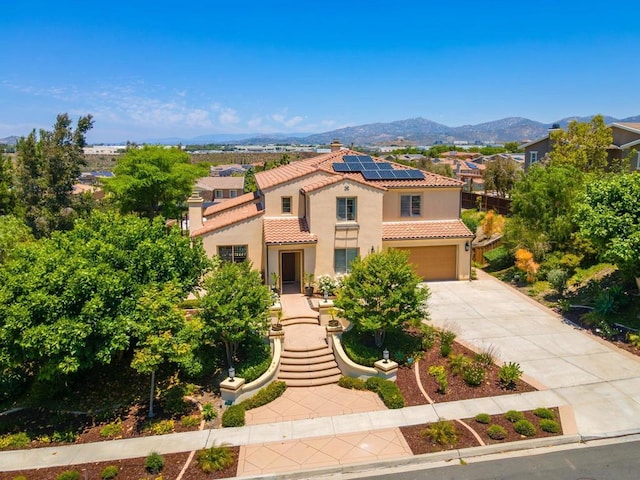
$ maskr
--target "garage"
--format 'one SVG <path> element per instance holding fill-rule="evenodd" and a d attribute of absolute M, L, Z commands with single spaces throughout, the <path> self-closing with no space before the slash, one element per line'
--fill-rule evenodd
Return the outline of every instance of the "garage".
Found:
<path fill-rule="evenodd" d="M 450 245 L 448 246 L 430 246 L 403 248 L 401 249 L 409 253 L 409 262 L 414 265 L 417 274 L 426 281 L 435 280 L 457 280 L 457 245 Z"/>

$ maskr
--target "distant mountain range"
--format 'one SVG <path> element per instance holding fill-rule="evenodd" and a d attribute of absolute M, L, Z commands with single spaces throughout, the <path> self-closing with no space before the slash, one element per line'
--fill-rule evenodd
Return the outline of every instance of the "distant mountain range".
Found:
<path fill-rule="evenodd" d="M 346 145 L 372 145 L 393 142 L 400 138 L 418 145 L 429 145 L 438 142 L 448 144 L 458 141 L 490 143 L 497 143 L 511 141 L 523 142 L 543 137 L 555 123 L 565 128 L 572 119 L 584 122 L 589 121 L 593 116 L 584 117 L 569 117 L 547 124 L 520 117 L 511 117 L 475 125 L 467 125 L 452 127 L 423 118 L 416 118 L 384 123 L 375 123 L 343 128 L 327 132 L 314 134 L 218 134 L 204 135 L 192 138 L 171 137 L 141 140 L 142 143 L 159 144 L 205 144 L 209 143 L 222 144 L 260 144 L 277 143 L 300 144 L 329 144 L 336 138 Z M 640 122 L 640 115 L 619 119 L 608 116 L 604 117 L 607 124 L 615 122 Z M 13 136 L 0 139 L 0 143 L 15 145 L 17 137 Z"/>

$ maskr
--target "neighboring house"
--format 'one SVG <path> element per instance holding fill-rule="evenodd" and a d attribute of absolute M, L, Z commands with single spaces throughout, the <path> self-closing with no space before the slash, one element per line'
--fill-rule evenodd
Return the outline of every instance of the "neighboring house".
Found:
<path fill-rule="evenodd" d="M 209 176 L 201 178 L 196 181 L 195 189 L 205 201 L 218 203 L 242 195 L 244 190 L 244 177 Z"/>
<path fill-rule="evenodd" d="M 243 195 L 202 211 L 203 200 L 194 194 L 189 200 L 191 238 L 200 238 L 209 256 L 218 255 L 228 261 L 248 260 L 268 278 L 274 271 L 288 291 L 301 291 L 304 272 L 316 275 L 347 273 L 351 259 L 390 247 L 406 250 L 419 275 L 426 280 L 461 280 L 470 278 L 470 245 L 473 235 L 460 219 L 461 193 L 463 182 L 369 156 L 332 144 L 332 152 L 255 174 L 258 192 Z"/>
<path fill-rule="evenodd" d="M 94 200 L 102 200 L 105 196 L 105 192 L 100 188 L 98 186 L 79 183 L 72 185 L 72 195 L 79 195 L 89 193 L 91 194 Z"/>
<path fill-rule="evenodd" d="M 636 123 L 616 122 L 609 125 L 611 129 L 613 139 L 611 144 L 608 149 L 609 160 L 627 158 L 634 149 L 636 153 L 630 160 L 630 169 L 633 171 L 640 170 L 640 123 Z M 546 155 L 550 153 L 552 148 L 549 134 L 544 137 L 534 141 L 524 144 L 525 154 L 525 171 L 534 163 L 542 160 Z"/>
<path fill-rule="evenodd" d="M 214 165 L 210 167 L 210 176 L 214 176 L 227 177 L 234 175 L 244 175 L 248 167 L 247 165 L 233 164 L 229 164 L 227 165 Z"/>

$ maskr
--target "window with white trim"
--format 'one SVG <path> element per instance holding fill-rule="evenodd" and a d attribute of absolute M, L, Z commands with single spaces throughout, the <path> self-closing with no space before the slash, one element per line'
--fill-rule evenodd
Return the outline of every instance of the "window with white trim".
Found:
<path fill-rule="evenodd" d="M 637 158 L 636 169 L 639 170 L 640 170 L 640 151 L 638 151 L 637 154 Z"/>
<path fill-rule="evenodd" d="M 230 197 L 230 198 L 234 198 L 237 197 L 237 190 L 236 190 L 233 189 L 229 191 Z"/>
<path fill-rule="evenodd" d="M 355 258 L 358 257 L 358 248 L 347 248 L 343 249 L 334 249 L 334 270 L 336 274 L 340 273 L 344 274 L 350 272 L 350 265 Z"/>
<path fill-rule="evenodd" d="M 218 246 L 218 256 L 224 261 L 236 263 L 239 263 L 247 260 L 247 245 L 232 245 L 228 246 Z"/>
<path fill-rule="evenodd" d="M 337 221 L 356 221 L 356 197 L 343 197 L 341 198 L 337 198 Z"/>
<path fill-rule="evenodd" d="M 216 189 L 214 192 L 214 198 L 219 199 L 223 198 L 223 190 L 219 189 Z"/>
<path fill-rule="evenodd" d="M 536 151 L 530 151 L 529 154 L 529 164 L 532 165 L 532 164 L 537 162 L 538 160 L 538 152 Z"/>
<path fill-rule="evenodd" d="M 417 217 L 421 216 L 421 195 L 401 195 L 400 204 L 400 215 L 403 217 Z"/>

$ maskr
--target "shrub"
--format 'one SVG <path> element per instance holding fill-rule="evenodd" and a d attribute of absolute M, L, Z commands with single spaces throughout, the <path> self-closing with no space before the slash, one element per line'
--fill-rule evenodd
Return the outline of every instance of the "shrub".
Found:
<path fill-rule="evenodd" d="M 542 430 L 549 433 L 559 433 L 560 431 L 560 424 L 554 420 L 544 418 L 540 420 L 539 425 Z"/>
<path fill-rule="evenodd" d="M 319 291 L 322 293 L 327 292 L 331 296 L 335 295 L 336 291 L 339 286 L 339 280 L 335 279 L 330 276 L 325 274 L 318 277 L 317 283 Z"/>
<path fill-rule="evenodd" d="M 439 332 L 440 342 L 440 352 L 442 357 L 448 357 L 451 351 L 453 343 L 456 337 L 456 333 L 450 330 L 443 330 Z"/>
<path fill-rule="evenodd" d="M 448 383 L 446 374 L 445 370 L 443 366 L 430 366 L 428 372 L 430 376 L 434 377 L 435 381 L 438 383 L 439 387 L 438 391 L 443 394 L 446 394 L 447 386 L 448 388 Z"/>
<path fill-rule="evenodd" d="M 421 431 L 422 436 L 429 439 L 433 442 L 444 446 L 449 445 L 454 446 L 457 442 L 457 432 L 453 422 L 445 420 L 441 420 L 437 422 L 429 425 L 428 424 L 427 428 Z"/>
<path fill-rule="evenodd" d="M 513 264 L 513 257 L 504 246 L 501 246 L 484 253 L 483 257 L 489 264 L 489 271 L 495 271 L 504 270 Z"/>
<path fill-rule="evenodd" d="M 523 373 L 521 369 L 519 364 L 515 362 L 509 362 L 500 367 L 498 374 L 499 380 L 502 387 L 507 389 L 511 389 L 515 388 L 517 382 L 521 377 Z"/>
<path fill-rule="evenodd" d="M 7 434 L 0 436 L 0 450 L 10 448 L 24 448 L 28 446 L 31 440 L 26 432 L 18 432 L 20 433 Z"/>
<path fill-rule="evenodd" d="M 253 409 L 268 404 L 283 394 L 287 387 L 285 382 L 281 381 L 276 381 L 261 389 L 252 397 L 242 402 L 241 402 L 245 410 Z"/>
<path fill-rule="evenodd" d="M 164 410 L 164 412 L 173 417 L 181 416 L 189 413 L 192 409 L 192 405 L 184 399 L 186 392 L 185 385 L 174 385 L 162 393 L 160 400 Z"/>
<path fill-rule="evenodd" d="M 435 340 L 438 335 L 437 330 L 433 326 L 422 323 L 420 326 L 420 328 L 422 335 L 421 342 L 421 346 L 423 350 L 429 350 L 434 346 Z"/>
<path fill-rule="evenodd" d="M 55 443 L 72 443 L 76 441 L 78 437 L 77 433 L 70 430 L 66 431 L 54 431 L 51 436 L 51 441 Z"/>
<path fill-rule="evenodd" d="M 210 421 L 217 417 L 217 412 L 215 409 L 214 405 L 211 403 L 205 403 L 202 407 L 202 413 L 203 417 L 206 421 Z"/>
<path fill-rule="evenodd" d="M 491 416 L 488 414 L 484 413 L 480 413 L 475 416 L 475 421 L 482 424 L 489 424 L 491 421 Z"/>
<path fill-rule="evenodd" d="M 484 381 L 486 376 L 486 372 L 484 367 L 477 363 L 472 363 L 467 366 L 463 369 L 462 375 L 463 379 L 467 385 L 474 387 L 481 385 Z"/>
<path fill-rule="evenodd" d="M 481 215 L 477 210 L 473 209 L 463 210 L 461 213 L 461 219 L 470 231 L 475 234 L 477 230 L 480 223 L 480 219 Z"/>
<path fill-rule="evenodd" d="M 507 435 L 507 431 L 502 426 L 495 424 L 491 425 L 487 428 L 487 434 L 491 439 L 496 440 L 501 440 L 505 439 Z"/>
<path fill-rule="evenodd" d="M 100 475 L 102 480 L 110 480 L 116 477 L 118 473 L 118 467 L 114 466 L 115 465 L 111 465 L 106 467 L 102 470 L 102 471 Z"/>
<path fill-rule="evenodd" d="M 510 410 L 505 413 L 505 417 L 508 421 L 512 423 L 516 423 L 518 421 L 525 419 L 525 417 L 523 413 L 515 410 Z"/>
<path fill-rule="evenodd" d="M 472 362 L 471 359 L 463 354 L 458 354 L 450 357 L 449 362 L 452 374 L 455 376 L 462 374 L 465 368 L 469 366 Z"/>
<path fill-rule="evenodd" d="M 535 426 L 529 421 L 525 419 L 521 419 L 514 423 L 514 430 L 521 435 L 528 436 L 535 436 L 537 432 Z"/>
<path fill-rule="evenodd" d="M 123 432 L 123 427 L 120 419 L 118 419 L 109 423 L 101 428 L 99 433 L 101 437 L 106 438 L 113 438 L 121 436 Z"/>
<path fill-rule="evenodd" d="M 530 251 L 521 248 L 517 250 L 515 255 L 516 261 L 516 267 L 527 275 L 526 279 L 528 283 L 533 283 L 539 268 L 539 264 L 534 261 L 533 255 Z"/>
<path fill-rule="evenodd" d="M 245 425 L 245 408 L 243 404 L 233 405 L 229 406 L 224 412 L 222 416 L 222 427 L 237 427 Z"/>
<path fill-rule="evenodd" d="M 246 339 L 241 345 L 241 349 L 243 353 L 243 360 L 236 368 L 236 377 L 244 378 L 246 383 L 250 383 L 258 378 L 267 371 L 271 363 L 271 352 L 269 344 L 263 342 L 258 338 L 251 337 Z"/>
<path fill-rule="evenodd" d="M 175 428 L 175 424 L 174 420 L 154 420 L 148 421 L 143 429 L 143 431 L 150 433 L 154 435 L 161 435 L 168 434 L 173 432 Z"/>
<path fill-rule="evenodd" d="M 405 404 L 404 398 L 397 384 L 391 381 L 377 377 L 371 377 L 366 380 L 365 384 L 368 390 L 378 393 L 379 396 L 387 408 L 394 409 L 403 408 Z"/>
<path fill-rule="evenodd" d="M 547 408 L 537 408 L 533 411 L 534 415 L 542 419 L 545 419 L 554 420 L 555 416 L 553 411 Z"/>
<path fill-rule="evenodd" d="M 210 473 L 223 470 L 234 463 L 233 451 L 225 444 L 217 446 L 215 445 L 207 449 L 202 449 L 197 452 L 197 462 L 200 469 L 205 473 Z"/>
<path fill-rule="evenodd" d="M 496 353 L 496 349 L 494 345 L 489 345 L 474 355 L 474 361 L 479 364 L 486 368 L 492 366 L 495 362 Z"/>
<path fill-rule="evenodd" d="M 13 477 L 12 480 L 28 480 L 26 476 L 22 475 L 18 475 L 20 476 Z"/>
<path fill-rule="evenodd" d="M 145 468 L 148 472 L 152 474 L 156 474 L 162 471 L 165 462 L 164 457 L 156 452 L 153 452 L 147 456 L 145 460 Z"/>
<path fill-rule="evenodd" d="M 190 415 L 188 416 L 183 416 L 180 421 L 181 425 L 188 428 L 198 426 L 200 422 L 200 417 L 197 415 Z"/>
<path fill-rule="evenodd" d="M 61 473 L 56 476 L 56 480 L 79 480 L 81 475 L 79 471 L 75 470 L 68 470 Z"/>
<path fill-rule="evenodd" d="M 344 388 L 358 390 L 366 390 L 367 388 L 364 380 L 358 378 L 342 376 L 339 380 L 338 383 L 339 386 Z"/>
<path fill-rule="evenodd" d="M 563 296 L 567 287 L 567 283 L 569 276 L 568 272 L 566 270 L 558 269 L 552 269 L 547 274 L 547 280 L 551 286 L 559 295 Z"/>

